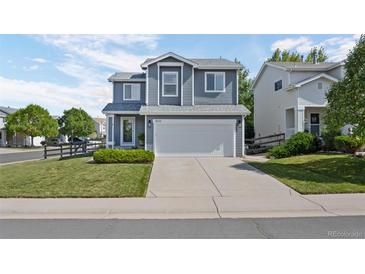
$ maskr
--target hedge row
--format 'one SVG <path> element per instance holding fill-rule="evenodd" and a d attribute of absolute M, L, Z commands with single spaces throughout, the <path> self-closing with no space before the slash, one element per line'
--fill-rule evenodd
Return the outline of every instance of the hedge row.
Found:
<path fill-rule="evenodd" d="M 154 153 L 149 151 L 141 150 L 135 150 L 129 149 L 131 150 L 117 149 L 101 149 L 97 151 L 96 151 L 93 156 L 94 161 L 98 163 L 149 163 L 153 162 L 154 158 Z"/>
<path fill-rule="evenodd" d="M 360 148 L 365 145 L 365 138 L 356 137 L 350 136 L 336 136 L 334 142 L 335 148 L 340 151 L 342 151 L 348 153 L 353 153 Z"/>

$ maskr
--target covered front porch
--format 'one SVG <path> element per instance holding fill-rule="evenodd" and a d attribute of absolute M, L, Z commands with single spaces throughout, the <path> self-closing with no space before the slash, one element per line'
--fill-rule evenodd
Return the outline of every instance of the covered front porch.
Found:
<path fill-rule="evenodd" d="M 107 147 L 114 148 L 122 148 L 126 149 L 131 148 L 139 148 L 144 149 L 145 118 L 146 117 L 136 114 L 133 115 L 129 114 L 115 114 L 111 115 L 107 115 Z"/>
<path fill-rule="evenodd" d="M 287 139 L 292 135 L 298 132 L 309 132 L 314 134 L 317 136 L 321 136 L 324 125 L 324 120 L 325 106 L 300 106 L 297 108 L 289 108 L 285 110 L 285 120 L 286 126 L 285 135 Z"/>

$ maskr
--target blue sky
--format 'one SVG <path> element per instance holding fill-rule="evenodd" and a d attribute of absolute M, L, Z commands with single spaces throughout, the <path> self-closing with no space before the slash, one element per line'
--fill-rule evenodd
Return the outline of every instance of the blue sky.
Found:
<path fill-rule="evenodd" d="M 312 46 L 324 46 L 332 62 L 342 60 L 354 45 L 358 35 L 0 35 L 0 106 L 22 107 L 30 103 L 36 103 L 45 107 L 54 115 L 61 115 L 63 110 L 74 106 L 83 108 L 93 116 L 101 116 L 101 110 L 105 104 L 111 101 L 112 95 L 112 85 L 105 79 L 115 71 L 140 71 L 139 66 L 145 58 L 156 56 L 171 51 L 186 57 L 207 58 L 226 58 L 232 60 L 236 58 L 250 71 L 250 76 L 254 77 L 267 57 L 271 56 L 273 49 L 278 48 L 295 50 L 305 55 Z"/>

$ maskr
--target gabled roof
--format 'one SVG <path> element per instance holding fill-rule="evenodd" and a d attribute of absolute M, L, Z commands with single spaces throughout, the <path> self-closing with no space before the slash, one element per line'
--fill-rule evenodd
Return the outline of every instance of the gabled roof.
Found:
<path fill-rule="evenodd" d="M 13 113 L 17 111 L 18 109 L 8 107 L 0 106 L 0 111 L 8 115 Z"/>
<path fill-rule="evenodd" d="M 189 64 L 196 68 L 205 69 L 239 69 L 243 67 L 241 65 L 229 60 L 222 58 L 185 58 L 172 52 L 170 52 L 155 58 L 147 58 L 141 65 L 142 68 L 147 68 L 148 65 L 152 64 L 169 57 L 172 57 L 176 59 Z"/>
<path fill-rule="evenodd" d="M 339 66 L 343 66 L 344 62 L 343 61 L 339 62 L 329 62 L 315 63 L 293 62 L 275 62 L 267 61 L 269 62 L 264 62 L 259 71 L 254 81 L 252 88 L 253 89 L 256 85 L 265 67 L 268 66 L 272 67 L 286 71 L 312 71 L 325 72 L 335 68 Z"/>
<path fill-rule="evenodd" d="M 150 58 L 146 59 L 144 63 L 141 64 L 142 69 L 143 68 L 147 68 L 148 65 L 152 64 L 169 57 L 172 57 L 176 59 L 189 64 L 196 68 L 197 64 L 191 60 L 183 57 L 172 52 L 168 52 L 168 53 L 161 55 L 155 58 Z"/>
<path fill-rule="evenodd" d="M 107 81 L 114 82 L 122 81 L 135 82 L 144 82 L 146 79 L 146 75 L 145 73 L 137 72 L 118 72 L 116 73 L 115 73 L 107 79 L 109 80 Z"/>
<path fill-rule="evenodd" d="M 334 82 L 338 82 L 338 79 L 329 75 L 325 73 L 320 73 L 316 75 L 315 75 L 304 80 L 295 84 L 290 85 L 290 87 L 286 90 L 291 90 L 291 89 L 300 87 L 306 84 L 321 78 L 325 78 L 329 80 Z"/>

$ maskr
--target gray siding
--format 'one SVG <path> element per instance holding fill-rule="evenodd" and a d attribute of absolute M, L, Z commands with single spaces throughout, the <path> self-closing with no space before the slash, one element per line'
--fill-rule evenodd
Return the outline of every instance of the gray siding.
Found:
<path fill-rule="evenodd" d="M 134 117 L 136 118 L 135 137 L 135 143 L 137 147 L 138 145 L 138 135 L 142 133 L 144 133 L 144 116 L 138 115 L 115 115 L 114 120 L 114 145 L 116 146 L 120 146 L 121 142 L 121 127 L 120 118 L 123 117 Z"/>
<path fill-rule="evenodd" d="M 153 123 L 154 119 L 232 119 L 241 120 L 243 116 L 207 116 L 187 115 L 181 116 L 173 115 L 169 116 L 161 115 L 150 115 L 152 116 L 147 116 L 147 121 L 151 119 L 151 127 L 147 127 L 147 149 L 151 151 L 153 151 Z M 242 154 L 242 122 L 241 125 L 236 127 L 236 156 L 241 158 Z"/>
<path fill-rule="evenodd" d="M 205 93 L 205 73 L 211 70 L 195 70 L 194 85 L 194 105 L 210 105 L 237 104 L 236 100 L 237 72 L 236 70 L 223 70 L 225 73 L 225 92 L 219 93 Z"/>
<path fill-rule="evenodd" d="M 141 100 L 139 101 L 133 101 L 129 100 L 125 101 L 123 99 L 123 84 L 129 82 L 114 82 L 113 87 L 113 103 L 145 103 L 145 84 L 146 83 L 142 82 L 139 83 L 141 87 Z"/>
<path fill-rule="evenodd" d="M 186 63 L 185 63 L 183 67 L 183 79 L 181 79 L 181 67 L 160 67 L 160 96 L 159 101 L 160 105 L 181 105 L 181 81 L 183 81 L 183 89 L 184 93 L 183 97 L 183 105 L 192 105 L 192 66 Z M 162 71 L 177 71 L 179 76 L 178 89 L 178 97 L 162 97 Z M 157 105 L 158 101 L 157 92 L 158 94 L 158 69 L 157 62 L 148 66 L 148 84 L 149 88 L 148 95 L 148 105 Z M 181 61 L 171 57 L 164 59 L 158 62 L 181 62 Z"/>
<path fill-rule="evenodd" d="M 159 81 L 160 87 L 160 102 L 159 100 L 160 105 L 181 105 L 181 68 L 179 67 L 160 67 L 160 83 Z M 177 81 L 178 96 L 176 97 L 166 97 L 162 95 L 162 87 L 163 85 L 162 80 L 162 76 L 163 72 L 177 72 L 178 74 L 178 83 Z"/>

